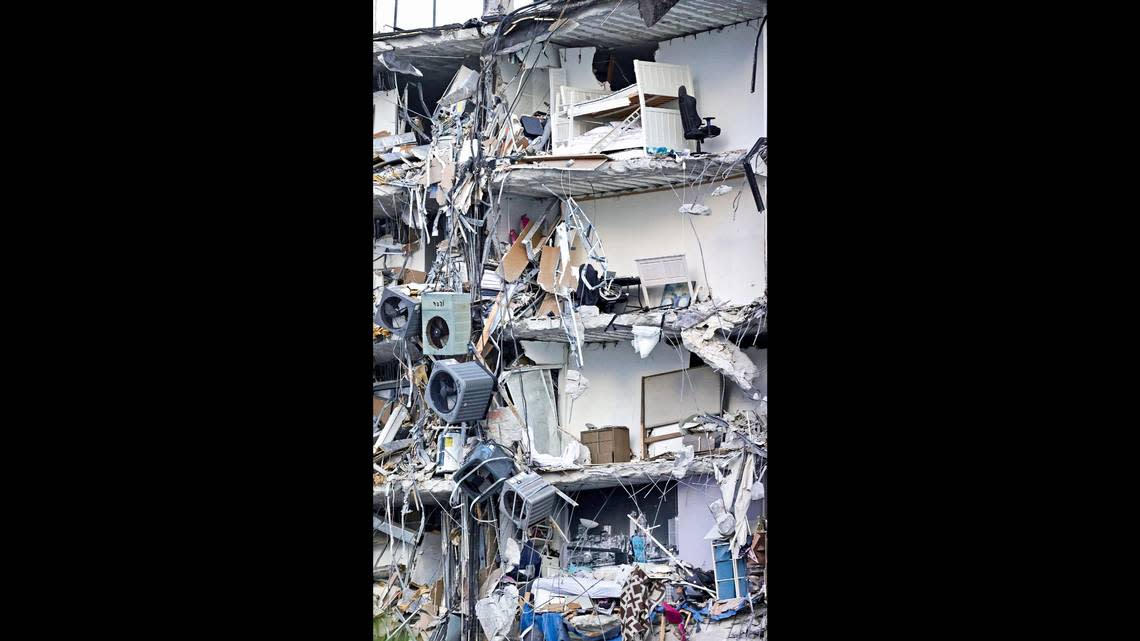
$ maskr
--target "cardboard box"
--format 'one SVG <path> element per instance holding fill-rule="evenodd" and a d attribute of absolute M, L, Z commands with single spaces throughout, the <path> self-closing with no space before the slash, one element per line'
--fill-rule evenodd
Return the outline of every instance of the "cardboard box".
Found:
<path fill-rule="evenodd" d="M 580 433 L 582 444 L 590 450 L 591 456 L 591 462 L 595 464 L 617 462 L 630 462 L 630 452 L 628 428 L 624 426 L 608 426 L 591 430 L 586 430 Z"/>
<path fill-rule="evenodd" d="M 425 282 L 427 275 L 425 272 L 409 269 L 405 269 L 403 273 L 402 283 L 414 283 L 421 284 Z M 398 269 L 393 270 L 393 275 L 399 273 Z"/>

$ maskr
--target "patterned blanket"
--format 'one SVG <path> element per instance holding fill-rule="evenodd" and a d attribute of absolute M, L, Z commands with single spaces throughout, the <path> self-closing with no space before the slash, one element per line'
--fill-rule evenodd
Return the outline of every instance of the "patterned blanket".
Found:
<path fill-rule="evenodd" d="M 645 572 L 639 567 L 635 567 L 628 577 L 619 599 L 619 611 L 622 624 L 623 635 L 627 641 L 640 641 L 649 629 L 648 615 L 653 604 L 664 595 L 664 588 L 660 580 L 649 578 Z"/>

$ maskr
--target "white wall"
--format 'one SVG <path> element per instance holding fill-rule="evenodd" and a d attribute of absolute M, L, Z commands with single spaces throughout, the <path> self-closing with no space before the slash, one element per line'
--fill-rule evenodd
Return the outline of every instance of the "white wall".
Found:
<path fill-rule="evenodd" d="M 690 276 L 698 287 L 706 282 L 697 237 L 702 247 L 713 295 L 718 299 L 741 304 L 749 302 L 763 294 L 765 283 L 763 251 L 764 230 L 762 214 L 757 213 L 746 179 L 740 178 L 724 181 L 733 191 L 715 198 L 708 195 L 717 185 L 706 184 L 695 190 L 670 190 L 591 200 L 578 195 L 579 201 L 586 215 L 594 224 L 603 246 L 610 269 L 622 276 L 637 275 L 636 259 L 685 253 Z M 507 242 L 510 229 L 519 229 L 522 214 L 537 220 L 547 202 L 534 198 L 504 195 L 502 212 L 496 226 L 496 235 L 501 242 Z M 709 206 L 710 216 L 692 216 L 677 212 L 681 204 L 677 197 Z M 732 203 L 738 191 L 742 191 L 734 219 Z"/>
<path fill-rule="evenodd" d="M 682 516 L 678 520 L 678 556 L 683 560 L 694 564 L 706 570 L 712 570 L 711 542 L 702 538 L 715 524 L 709 505 L 722 496 L 719 487 L 711 477 L 688 478 L 677 487 L 678 503 L 678 514 Z"/>
<path fill-rule="evenodd" d="M 373 130 L 373 134 L 383 131 L 388 131 L 390 135 L 397 133 L 396 125 L 397 117 L 397 109 L 396 105 L 397 101 L 395 90 L 384 92 L 375 92 L 373 95 L 373 101 L 375 108 L 375 112 Z"/>
<path fill-rule="evenodd" d="M 720 489 L 712 476 L 689 477 L 677 487 L 678 522 L 679 535 L 678 540 L 678 556 L 683 560 L 697 565 L 706 570 L 712 570 L 711 541 L 703 538 L 715 524 L 709 505 L 721 497 Z M 747 513 L 750 531 L 754 530 L 758 519 L 762 516 L 766 498 L 749 502 Z"/>
<path fill-rule="evenodd" d="M 440 241 L 433 239 L 422 239 L 417 245 L 417 249 L 412 255 L 408 263 L 408 268 L 417 271 L 426 272 L 430 269 L 431 265 L 427 264 L 427 243 L 430 242 L 436 243 Z"/>
<path fill-rule="evenodd" d="M 537 220 L 546 208 L 548 202 L 541 199 L 524 196 L 504 194 L 501 201 L 501 212 L 495 226 L 495 236 L 502 243 L 508 243 L 511 229 L 521 233 L 521 219 L 524 214 L 531 220 Z M 552 209 L 550 214 L 552 218 L 558 214 L 558 209 Z M 496 200 L 498 195 L 496 189 Z"/>
<path fill-rule="evenodd" d="M 530 115 L 536 111 L 550 112 L 545 103 L 549 101 L 549 83 L 547 66 L 536 66 L 528 70 L 513 60 L 499 63 L 500 78 L 511 81 L 502 87 L 501 93 L 503 99 L 515 105 L 513 113 L 520 115 Z M 540 65 L 551 62 L 541 55 L 542 50 L 536 48 L 530 57 L 540 60 Z M 519 85 L 525 81 L 521 91 Z"/>
<path fill-rule="evenodd" d="M 603 87 L 604 83 L 598 81 L 593 74 L 592 65 L 596 47 L 586 47 L 584 48 L 567 48 L 560 51 L 560 57 L 562 68 L 566 69 L 567 85 L 574 87 L 594 89 Z"/>
<path fill-rule="evenodd" d="M 690 275 L 698 286 L 706 283 L 698 239 L 703 247 L 709 283 L 716 298 L 737 303 L 747 303 L 763 294 L 765 287 L 762 214 L 757 213 L 746 179 L 740 178 L 724 182 L 732 187 L 732 191 L 720 197 L 708 197 L 709 192 L 717 186 L 706 184 L 698 190 L 667 190 L 644 194 L 579 201 L 585 213 L 597 227 L 610 268 L 622 276 L 637 275 L 636 259 L 685 253 Z M 711 209 L 710 216 L 692 216 L 678 212 L 682 201 L 702 203 Z M 732 202 L 739 190 L 743 190 L 734 219 Z"/>
<path fill-rule="evenodd" d="M 642 377 L 676 371 L 688 366 L 690 355 L 683 347 L 673 348 L 661 341 L 646 359 L 641 359 L 627 340 L 615 344 L 585 344 L 584 365 L 579 369 L 589 380 L 589 389 L 571 405 L 567 396 L 562 399 L 565 409 L 561 416 L 563 427 L 572 434 L 579 437 L 587 422 L 596 425 L 623 425 L 629 428 L 631 450 L 640 457 L 642 440 L 641 431 Z M 759 401 L 750 400 L 732 381 L 726 379 L 727 400 L 726 405 L 729 411 L 748 409 L 759 411 Z M 767 395 L 767 349 L 747 348 L 745 352 L 761 371 L 758 384 L 763 394 Z M 660 428 L 654 433 L 661 435 L 676 431 L 668 428 Z M 569 368 L 576 368 L 571 356 Z M 670 445 L 680 442 L 666 441 Z"/>
<path fill-rule="evenodd" d="M 401 29 L 414 29 L 432 26 L 433 9 L 431 0 L 418 0 L 414 2 L 402 1 L 398 2 L 397 17 L 397 27 Z M 438 0 L 438 4 L 442 5 L 449 4 L 446 0 Z"/>
<path fill-rule="evenodd" d="M 682 253 L 686 254 L 689 272 L 698 287 L 706 282 L 699 249 L 687 215 L 678 213 L 678 197 L 671 189 L 652 193 L 582 201 L 583 208 L 600 235 L 610 268 L 620 275 L 637 275 L 635 259 Z M 726 181 L 734 190 L 717 198 L 706 197 L 714 186 L 705 185 L 697 194 L 697 200 L 710 207 L 711 215 L 691 217 L 704 250 L 709 281 L 716 299 L 744 304 L 764 294 L 763 227 L 761 215 L 756 212 L 744 178 Z M 590 389 L 574 403 L 571 413 L 564 415 L 567 431 L 578 434 L 586 423 L 626 425 L 630 430 L 631 447 L 635 453 L 641 453 L 641 377 L 678 370 L 688 365 L 688 353 L 660 342 L 647 359 L 641 359 L 626 340 L 615 345 L 587 344 L 582 371 L 590 381 Z M 727 382 L 729 410 L 756 409 L 759 403 L 746 397 L 734 383 Z M 745 349 L 761 372 L 760 388 L 766 393 L 767 350 Z M 734 221 L 731 202 L 739 189 L 743 191 Z"/>
<path fill-rule="evenodd" d="M 752 74 L 752 56 L 755 45 L 758 23 L 749 23 L 687 37 L 661 42 L 655 58 L 656 62 L 690 65 L 695 88 L 687 88 L 697 100 L 697 109 L 700 115 L 716 117 L 712 123 L 722 129 L 720 136 L 702 143 L 702 150 L 715 153 L 737 149 L 749 149 L 758 137 L 766 136 L 766 78 L 761 77 L 762 60 L 758 62 L 756 93 L 750 93 Z M 765 56 L 766 44 L 761 42 L 761 56 Z M 762 41 L 766 40 L 767 28 L 765 23 Z"/>
<path fill-rule="evenodd" d="M 406 266 L 406 269 L 425 272 L 432 266 L 426 263 L 426 254 L 425 243 L 420 242 L 416 251 L 411 255 Z M 389 268 L 397 270 L 403 265 L 404 257 L 396 255 L 390 255 L 374 262 L 373 261 L 374 271 L 384 268 Z M 398 244 L 391 235 L 387 235 L 377 240 L 382 244 L 393 245 Z M 378 251 L 374 246 L 373 258 L 381 257 Z"/>
<path fill-rule="evenodd" d="M 579 369 L 590 382 L 589 389 L 570 406 L 565 416 L 564 425 L 567 431 L 578 436 L 588 422 L 598 426 L 609 425 L 621 425 L 629 428 L 631 450 L 640 457 L 641 450 L 641 419 L 642 377 L 678 370 L 689 364 L 689 353 L 682 348 L 675 349 L 661 342 L 646 359 L 641 359 L 633 349 L 629 341 L 621 341 L 615 345 L 592 343 L 584 345 L 584 365 Z"/>

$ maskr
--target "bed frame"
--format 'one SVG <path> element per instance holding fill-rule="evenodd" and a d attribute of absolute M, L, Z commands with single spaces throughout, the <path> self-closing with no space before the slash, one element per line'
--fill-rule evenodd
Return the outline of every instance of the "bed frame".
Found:
<path fill-rule="evenodd" d="M 552 104 L 552 147 L 555 151 L 569 144 L 572 139 L 600 123 L 624 118 L 635 111 L 640 111 L 643 148 L 664 147 L 675 149 L 695 149 L 692 143 L 684 139 L 677 97 L 678 87 L 684 85 L 692 96 L 694 88 L 690 66 L 634 60 L 636 96 L 628 89 L 612 92 L 601 89 L 587 89 L 565 85 L 565 71 L 549 74 Z M 596 107 L 582 108 L 582 104 L 612 95 L 616 100 L 599 101 Z M 620 94 L 628 94 L 628 101 L 619 100 Z M 580 106 L 571 112 L 570 106 Z"/>

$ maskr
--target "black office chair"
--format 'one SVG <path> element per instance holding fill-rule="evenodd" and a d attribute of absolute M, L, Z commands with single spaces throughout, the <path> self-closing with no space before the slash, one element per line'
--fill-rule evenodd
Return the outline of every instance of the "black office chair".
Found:
<path fill-rule="evenodd" d="M 529 116 L 520 116 L 520 123 L 523 129 L 525 136 L 529 139 L 533 139 L 541 136 L 544 132 L 545 121 L 535 117 Z"/>
<path fill-rule="evenodd" d="M 702 119 L 697 112 L 696 99 L 688 94 L 685 86 L 680 86 L 678 92 L 680 110 L 685 140 L 697 140 L 697 154 L 701 154 L 701 142 L 707 138 L 717 137 L 720 133 L 720 128 L 711 124 L 714 117 L 703 118 L 705 125 L 701 124 Z"/>

